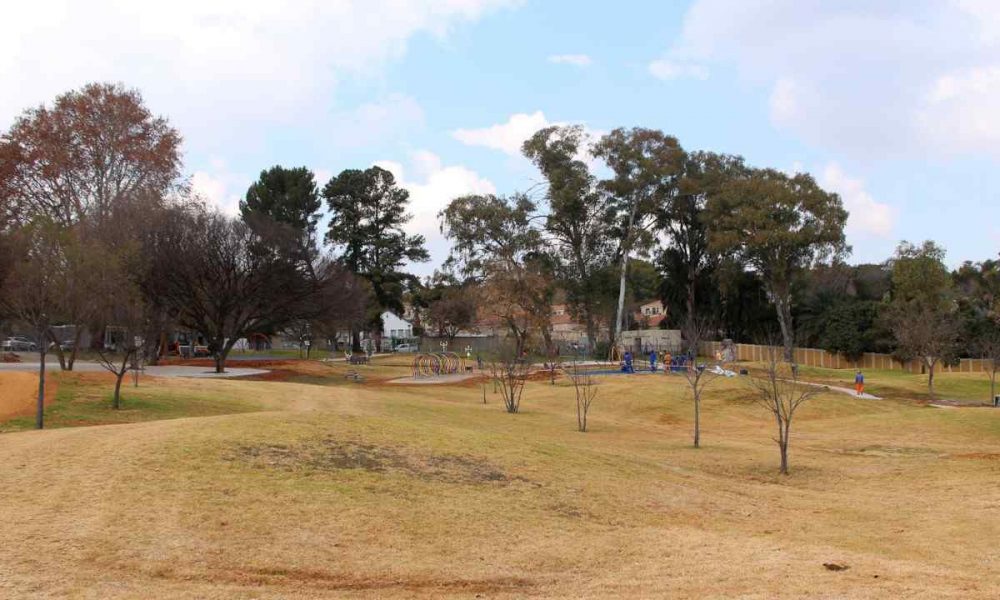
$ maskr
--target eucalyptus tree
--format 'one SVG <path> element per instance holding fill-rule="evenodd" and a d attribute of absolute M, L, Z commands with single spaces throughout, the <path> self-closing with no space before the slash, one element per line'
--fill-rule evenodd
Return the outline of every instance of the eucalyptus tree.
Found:
<path fill-rule="evenodd" d="M 715 251 L 733 258 L 750 267 L 761 280 L 776 311 L 783 341 L 785 360 L 791 360 L 795 337 L 792 315 L 792 285 L 795 274 L 825 258 L 840 256 L 848 251 L 843 230 L 848 216 L 838 195 L 823 190 L 809 174 L 788 175 L 774 169 L 745 169 L 739 176 L 728 179 L 718 192 L 710 197 L 707 206 L 707 217 L 710 221 L 709 247 Z"/>
<path fill-rule="evenodd" d="M 602 137 L 594 147 L 593 154 L 604 161 L 612 172 L 612 176 L 600 182 L 599 187 L 607 196 L 610 219 L 610 234 L 616 245 L 614 254 L 619 263 L 619 292 L 613 336 L 617 340 L 622 329 L 628 264 L 632 253 L 646 254 L 655 241 L 651 229 L 654 223 L 657 207 L 669 201 L 676 193 L 685 154 L 677 139 L 660 131 L 641 128 L 625 129 L 619 128 Z"/>
<path fill-rule="evenodd" d="M 682 315 L 677 315 L 673 320 L 684 330 L 696 330 L 695 322 L 706 315 L 698 315 L 699 290 L 710 284 L 706 278 L 718 261 L 718 255 L 709 245 L 709 221 L 706 215 L 708 199 L 719 192 L 728 180 L 739 175 L 745 168 L 742 158 L 708 152 L 695 152 L 685 155 L 675 194 L 656 207 L 656 226 L 668 241 L 659 259 L 672 287 L 683 291 Z"/>
<path fill-rule="evenodd" d="M 494 195 L 475 195 L 456 198 L 439 214 L 442 231 L 453 245 L 445 267 L 457 270 L 465 279 L 480 283 L 483 295 L 480 305 L 505 324 L 514 338 L 517 352 L 524 352 L 531 331 L 541 332 L 547 348 L 551 347 L 551 303 L 554 291 L 551 262 L 544 250 L 542 233 L 534 224 L 536 205 L 522 193 L 508 198 Z"/>
<path fill-rule="evenodd" d="M 556 265 L 571 309 L 580 316 L 586 328 L 588 342 L 592 345 L 596 342 L 602 279 L 600 270 L 606 267 L 611 259 L 611 241 L 608 228 L 609 210 L 605 199 L 596 187 L 596 180 L 583 158 L 590 150 L 591 141 L 582 126 L 549 126 L 537 132 L 523 144 L 523 152 L 539 169 L 546 181 L 546 200 L 549 212 L 545 215 L 545 231 L 553 242 Z"/>

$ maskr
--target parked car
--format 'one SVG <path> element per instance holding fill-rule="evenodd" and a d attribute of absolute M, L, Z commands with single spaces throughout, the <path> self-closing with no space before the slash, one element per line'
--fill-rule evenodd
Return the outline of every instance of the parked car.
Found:
<path fill-rule="evenodd" d="M 32 352 L 37 350 L 36 344 L 27 338 L 20 336 L 12 336 L 3 341 L 2 346 L 2 351 L 17 352 L 24 352 L 22 351 Z"/>
<path fill-rule="evenodd" d="M 408 343 L 404 343 L 396 346 L 393 350 L 395 352 L 417 352 L 418 350 L 417 345 Z"/>

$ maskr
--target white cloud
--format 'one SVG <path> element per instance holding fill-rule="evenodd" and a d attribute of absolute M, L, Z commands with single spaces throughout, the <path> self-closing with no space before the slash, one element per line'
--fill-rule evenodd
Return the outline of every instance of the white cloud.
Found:
<path fill-rule="evenodd" d="M 210 167 L 206 170 L 195 171 L 191 177 L 192 190 L 204 200 L 220 209 L 224 213 L 232 216 L 239 213 L 239 203 L 250 184 L 252 178 L 244 174 L 233 172 L 225 161 L 219 158 L 214 158 L 209 161 Z"/>
<path fill-rule="evenodd" d="M 592 60 L 587 54 L 559 54 L 557 55 L 550 55 L 547 60 L 551 63 L 558 64 L 566 64 L 578 67 L 587 67 L 592 64 Z"/>
<path fill-rule="evenodd" d="M 650 74 L 659 79 L 668 80 L 688 77 L 703 80 L 707 79 L 709 75 L 706 67 L 696 64 L 679 62 L 668 58 L 663 58 L 650 63 L 648 67 Z"/>
<path fill-rule="evenodd" d="M 840 195 L 849 214 L 846 232 L 848 238 L 863 237 L 892 238 L 898 212 L 890 205 L 876 200 L 865 188 L 864 181 L 848 176 L 836 162 L 830 162 L 822 170 L 819 182 L 823 187 Z"/>
<path fill-rule="evenodd" d="M 432 152 L 421 150 L 410 155 L 410 167 L 417 175 L 411 180 L 402 164 L 395 161 L 376 161 L 377 165 L 393 173 L 399 185 L 410 192 L 410 212 L 414 216 L 406 228 L 409 233 L 425 235 L 427 242 L 427 247 L 431 255 L 430 262 L 414 266 L 415 270 L 429 274 L 446 259 L 450 246 L 440 232 L 438 214 L 454 198 L 470 194 L 496 194 L 496 188 L 492 182 L 466 167 L 459 165 L 443 165 L 441 159 Z"/>
<path fill-rule="evenodd" d="M 501 151 L 512 157 L 523 159 L 522 148 L 523 143 L 539 130 L 551 126 L 565 126 L 568 122 L 556 121 L 549 121 L 541 110 L 533 113 L 519 113 L 511 115 L 506 122 L 479 129 L 459 129 L 452 132 L 453 137 L 466 145 L 479 146 Z M 588 164 L 591 170 L 600 170 L 602 163 L 590 154 L 589 145 L 585 144 L 579 150 L 575 158 Z M 607 132 L 590 128 L 583 124 L 585 136 L 594 142 Z"/>
<path fill-rule="evenodd" d="M 746 2 L 739 0 L 695 0 L 685 15 L 681 34 L 649 68 L 652 73 L 669 78 L 700 73 L 686 68 L 713 69 L 721 67 L 733 69 L 744 82 L 770 91 L 769 108 L 773 125 L 818 146 L 849 154 L 858 159 L 891 156 L 939 156 L 942 149 L 962 154 L 987 150 L 1000 157 L 1000 112 L 993 109 L 1000 86 L 1000 3 L 993 0 L 914 0 L 906 2 L 828 2 L 793 0 Z"/>
<path fill-rule="evenodd" d="M 377 77 L 381 65 L 404 55 L 409 39 L 420 34 L 442 37 L 458 24 L 474 21 L 495 10 L 517 4 L 520 0 L 306 0 L 291 5 L 261 0 L 182 0 L 154 5 L 128 0 L 96 0 L 88 2 L 40 1 L 3 3 L 4 22 L 18 24 L 0 36 L 0 78 L 4 87 L 0 99 L 0 127 L 4 127 L 23 109 L 50 100 L 57 94 L 90 81 L 118 81 L 141 89 L 155 112 L 168 115 L 190 141 L 220 151 L 236 137 L 250 135 L 247 121 L 260 128 L 270 123 L 306 123 L 329 111 L 338 80 L 347 77 Z"/>
<path fill-rule="evenodd" d="M 997 154 L 1000 141 L 1000 115 L 997 110 L 995 99 L 1000 97 L 1000 65 L 991 67 L 973 68 L 948 74 L 936 79 L 918 114 L 920 130 L 928 142 L 935 143 L 946 149 L 956 152 L 972 150 Z"/>
<path fill-rule="evenodd" d="M 504 123 L 477 129 L 459 129 L 452 132 L 452 136 L 459 141 L 467 145 L 485 147 L 501 151 L 512 156 L 521 156 L 521 145 L 536 132 L 555 123 L 549 122 L 541 110 L 530 114 L 526 113 L 518 113 L 513 115 Z"/>

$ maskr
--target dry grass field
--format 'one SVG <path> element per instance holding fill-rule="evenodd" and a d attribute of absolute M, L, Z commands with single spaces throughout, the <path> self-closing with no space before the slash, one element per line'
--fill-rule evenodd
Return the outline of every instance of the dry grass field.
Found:
<path fill-rule="evenodd" d="M 0 447 L 0 597 L 161 598 L 521 598 L 1000 598 L 1000 409 L 934 408 L 902 397 L 870 402 L 839 394 L 823 394 L 802 408 L 792 430 L 791 476 L 781 478 L 770 423 L 741 380 L 718 380 L 705 396 L 703 449 L 690 448 L 691 408 L 682 378 L 663 376 L 602 376 L 588 434 L 575 431 L 573 387 L 565 381 L 529 383 L 519 415 L 507 415 L 490 387 L 475 381 L 446 386 L 390 386 L 384 380 L 407 373 L 405 362 L 359 368 L 365 379 L 360 384 L 344 379 L 345 367 L 292 362 L 264 380 L 149 380 L 125 391 L 125 418 L 107 408 L 108 381 L 62 375 L 50 431 L 25 431 L 17 422 L 5 425 Z M 830 571 L 823 563 L 848 567 Z"/>

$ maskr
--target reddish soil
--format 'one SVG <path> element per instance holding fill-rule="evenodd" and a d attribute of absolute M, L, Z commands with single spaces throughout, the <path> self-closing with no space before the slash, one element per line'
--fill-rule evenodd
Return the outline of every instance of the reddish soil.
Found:
<path fill-rule="evenodd" d="M 32 415 L 36 408 L 38 384 L 37 374 L 25 372 L 0 373 L 0 421 L 8 420 L 16 417 Z M 55 399 L 58 385 L 55 377 L 46 377 L 46 391 L 44 403 L 47 407 Z"/>

